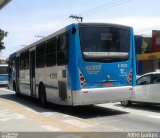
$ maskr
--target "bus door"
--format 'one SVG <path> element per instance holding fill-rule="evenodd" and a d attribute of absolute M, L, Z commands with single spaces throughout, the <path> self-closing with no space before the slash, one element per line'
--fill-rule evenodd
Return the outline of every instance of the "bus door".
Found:
<path fill-rule="evenodd" d="M 31 96 L 36 96 L 36 87 L 35 74 L 35 50 L 34 50 L 30 52 L 30 86 L 31 90 L 30 88 L 31 92 Z"/>
<path fill-rule="evenodd" d="M 20 56 L 16 57 L 16 86 L 14 85 L 15 88 L 12 88 L 16 90 L 16 92 L 19 92 L 19 76 L 20 72 L 19 74 L 20 68 L 20 57 L 18 57 Z"/>

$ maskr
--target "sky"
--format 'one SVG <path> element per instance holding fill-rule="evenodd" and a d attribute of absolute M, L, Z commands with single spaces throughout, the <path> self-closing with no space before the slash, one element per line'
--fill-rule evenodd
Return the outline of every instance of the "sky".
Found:
<path fill-rule="evenodd" d="M 151 35 L 152 29 L 160 30 L 160 10 L 159 6 L 160 4 L 160 0 L 12 0 L 9 4 L 0 11 L 0 28 L 3 30 L 8 32 L 8 36 L 4 40 L 6 48 L 5 50 L 1 51 L 0 56 L 1 59 L 6 59 L 9 55 L 18 50 L 22 48 L 26 45 L 28 45 L 42 38 L 34 36 L 46 36 L 64 27 L 69 24 L 78 22 L 74 19 L 69 18 L 70 15 L 78 15 L 83 17 L 83 22 L 94 22 L 113 23 L 131 26 L 135 29 L 134 30 L 135 34 L 147 35 Z"/>

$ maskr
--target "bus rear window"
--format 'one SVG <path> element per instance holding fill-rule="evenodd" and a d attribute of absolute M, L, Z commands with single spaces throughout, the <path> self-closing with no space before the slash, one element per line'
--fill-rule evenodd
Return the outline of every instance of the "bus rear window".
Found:
<path fill-rule="evenodd" d="M 127 60 L 129 56 L 130 42 L 130 33 L 129 29 L 123 29 L 111 27 L 107 27 L 104 26 L 100 27 L 80 27 L 80 33 L 81 45 L 81 49 L 84 59 L 88 61 L 100 61 L 104 62 L 121 61 Z"/>

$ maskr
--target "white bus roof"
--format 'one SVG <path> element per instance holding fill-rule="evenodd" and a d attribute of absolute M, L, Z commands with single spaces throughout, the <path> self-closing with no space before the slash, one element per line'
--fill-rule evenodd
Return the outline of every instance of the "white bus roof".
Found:
<path fill-rule="evenodd" d="M 14 53 L 20 53 L 26 50 L 30 49 L 35 46 L 41 44 L 41 43 L 46 41 L 50 39 L 55 36 L 57 36 L 65 32 L 67 27 L 78 24 L 79 25 L 85 26 L 92 25 L 109 25 L 110 26 L 111 25 L 117 27 L 131 28 L 128 26 L 118 24 L 104 23 L 74 23 L 72 24 L 71 24 L 67 26 L 66 26 L 63 28 L 45 37 L 44 38 L 37 41 L 23 48 L 16 52 Z"/>
<path fill-rule="evenodd" d="M 8 66 L 8 64 L 0 64 L 0 66 Z"/>

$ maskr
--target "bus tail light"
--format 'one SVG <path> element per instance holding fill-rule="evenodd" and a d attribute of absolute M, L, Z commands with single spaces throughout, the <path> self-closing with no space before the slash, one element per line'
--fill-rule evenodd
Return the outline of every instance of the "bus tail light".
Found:
<path fill-rule="evenodd" d="M 132 73 L 132 69 L 128 75 L 128 79 L 127 77 L 129 83 L 131 84 L 132 82 L 132 76 L 133 78 Z"/>
<path fill-rule="evenodd" d="M 80 73 L 79 72 L 80 76 L 80 84 L 82 88 L 85 84 L 86 86 L 86 80 L 84 76 L 81 71 L 79 71 Z"/>

